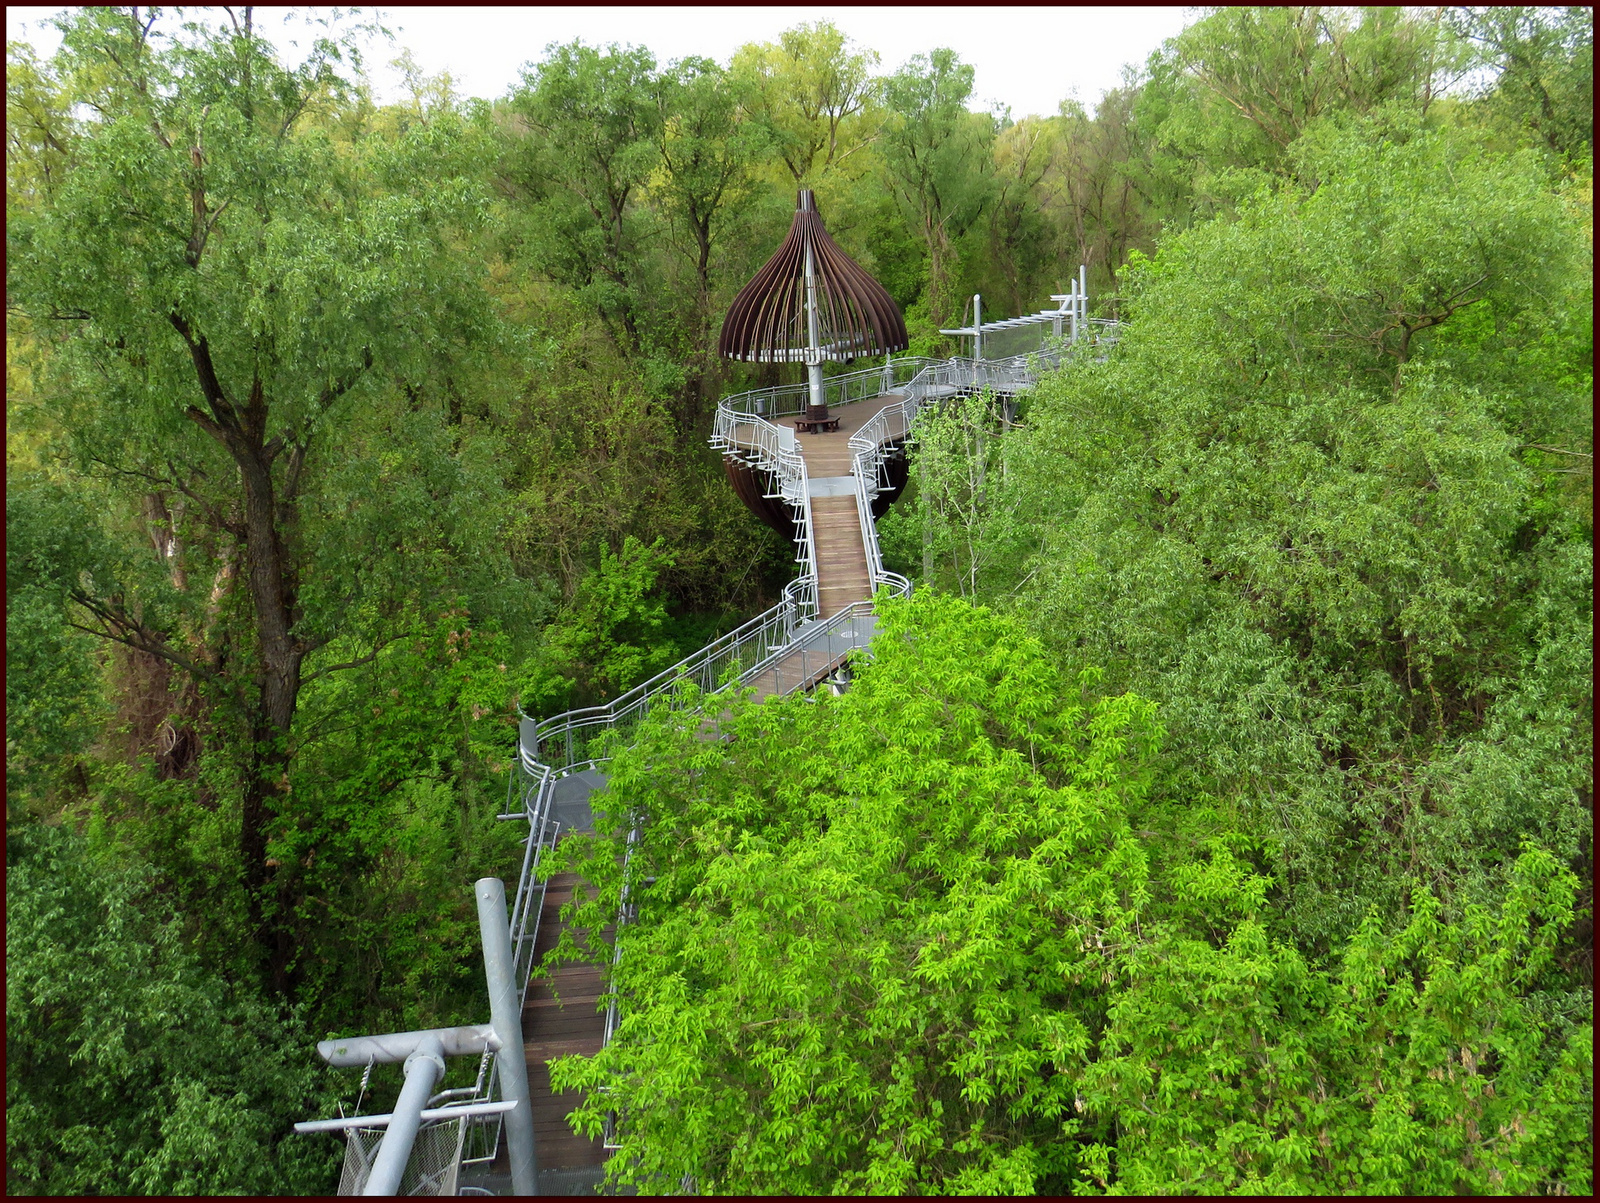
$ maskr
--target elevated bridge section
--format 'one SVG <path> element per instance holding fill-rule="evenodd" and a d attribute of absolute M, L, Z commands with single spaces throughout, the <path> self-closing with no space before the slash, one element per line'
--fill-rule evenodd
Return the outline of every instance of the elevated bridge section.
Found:
<path fill-rule="evenodd" d="M 807 384 L 758 390 L 726 398 L 718 407 L 711 443 L 723 454 L 731 485 L 756 515 L 795 543 L 800 573 L 777 605 L 605 706 L 522 722 L 518 767 L 505 817 L 529 823 L 524 870 L 511 916 L 518 980 L 525 984 L 561 931 L 559 903 L 570 899 L 575 881 L 541 875 L 540 859 L 566 831 L 591 829 L 590 796 L 606 785 L 605 763 L 647 713 L 690 706 L 707 715 L 706 695 L 731 687 L 751 688 L 758 699 L 841 683 L 851 655 L 867 650 L 877 626 L 870 601 L 882 587 L 892 596 L 909 595 L 911 582 L 883 567 L 875 523 L 907 484 L 907 449 L 918 417 L 948 398 L 987 390 L 1004 399 L 1026 390 L 1071 351 L 1062 349 L 999 361 L 896 359 L 884 366 L 834 377 L 823 385 L 838 429 L 801 434 L 793 424 L 810 402 Z M 547 1061 L 557 1055 L 599 1052 L 615 1029 L 616 1002 L 605 997 L 602 966 L 564 966 L 525 993 L 523 1029 L 534 1109 L 540 1180 L 549 1193 L 583 1190 L 600 1179 L 609 1142 L 580 1140 L 554 1122 L 578 1101 L 549 1095 Z M 715 719 L 701 717 L 703 733 L 714 738 Z"/>
<path fill-rule="evenodd" d="M 583 884 L 546 868 L 545 860 L 563 834 L 593 829 L 592 796 L 605 788 L 607 762 L 650 712 L 688 709 L 706 738 L 715 738 L 717 703 L 707 697 L 732 687 L 750 688 L 758 699 L 844 683 L 849 658 L 868 649 L 877 625 L 871 603 L 879 588 L 896 597 L 910 594 L 910 581 L 883 568 L 875 524 L 907 483 L 907 451 L 918 417 L 949 397 L 986 390 L 1012 398 L 1069 355 L 1113 340 L 1089 338 L 1039 353 L 999 361 L 907 357 L 824 381 L 826 401 L 838 429 L 800 434 L 793 419 L 808 409 L 809 385 L 756 390 L 727 398 L 718 407 L 711 443 L 724 457 L 730 482 L 754 513 L 795 542 L 799 573 L 778 604 L 611 702 L 538 720 L 524 716 L 502 819 L 527 824 L 519 883 L 510 908 L 510 980 L 515 986 L 533 1127 L 535 1177 L 540 1194 L 594 1193 L 613 1142 L 574 1136 L 564 1120 L 579 1100 L 551 1092 L 547 1062 L 559 1055 L 600 1052 L 616 1028 L 618 1000 L 606 990 L 607 968 L 600 964 L 564 965 L 534 981 L 532 975 L 563 931 L 562 908 Z M 399 1193 L 511 1193 L 503 1117 L 506 1089 L 485 1051 L 478 1084 L 442 1108 L 427 1110 Z M 332 1121 L 350 1134 L 343 1193 L 357 1193 L 368 1183 L 374 1134 L 355 1119 Z M 616 925 L 632 917 L 625 901 Z"/>

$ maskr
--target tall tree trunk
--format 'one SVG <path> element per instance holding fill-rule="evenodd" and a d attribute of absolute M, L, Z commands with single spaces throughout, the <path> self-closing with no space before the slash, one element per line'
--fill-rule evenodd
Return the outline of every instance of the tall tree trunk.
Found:
<path fill-rule="evenodd" d="M 268 900 L 272 876 L 267 854 L 268 830 L 276 817 L 287 786 L 290 736 L 300 685 L 304 650 L 291 632 L 296 593 L 293 569 L 284 551 L 277 523 L 278 509 L 268 456 L 257 438 L 241 448 L 246 454 L 235 456 L 244 479 L 249 588 L 254 606 L 257 644 L 256 697 L 250 722 L 252 746 L 243 802 L 241 846 L 252 921 L 263 944 L 264 962 L 276 991 L 287 992 L 294 943 L 281 897 L 275 914 Z"/>
<path fill-rule="evenodd" d="M 294 445 L 284 497 L 277 496 L 272 474 L 273 464 L 286 445 L 285 434 L 266 439 L 269 406 L 260 377 L 253 379 L 247 401 L 241 407 L 228 397 L 218 377 L 205 336 L 197 336 L 186 319 L 174 312 L 169 319 L 189 347 L 206 408 L 189 407 L 187 415 L 230 453 L 242 480 L 246 582 L 253 602 L 256 658 L 253 697 L 246 705 L 246 725 L 250 743 L 246 758 L 241 809 L 240 851 L 251 924 L 260 942 L 263 968 L 276 990 L 287 992 L 295 942 L 287 921 L 287 898 L 268 899 L 272 876 L 267 854 L 268 835 L 287 787 L 290 733 L 301 681 L 301 665 L 309 646 L 292 634 L 298 595 L 298 569 L 283 540 L 280 529 L 294 527 L 296 479 L 305 444 Z M 324 396 L 325 403 L 347 386 L 347 382 Z"/>

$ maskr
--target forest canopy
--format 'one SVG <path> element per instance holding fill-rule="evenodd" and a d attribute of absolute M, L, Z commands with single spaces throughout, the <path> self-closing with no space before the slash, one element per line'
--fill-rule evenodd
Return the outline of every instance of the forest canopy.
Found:
<path fill-rule="evenodd" d="M 597 1132 L 602 1085 L 624 1110 L 617 1179 L 722 1193 L 1588 1192 L 1592 1142 L 1592 11 L 1586 8 L 1346 9 L 1208 8 L 1097 103 L 1041 116 L 982 110 L 952 37 L 897 65 L 819 21 L 716 60 L 578 42 L 535 50 L 507 95 L 474 100 L 408 65 L 409 97 L 377 104 L 362 67 L 384 42 L 375 22 L 337 14 L 291 66 L 242 10 L 73 9 L 51 56 L 7 46 L 7 1186 L 12 1193 L 326 1193 L 332 1149 L 288 1134 L 348 1086 L 311 1061 L 320 1036 L 482 1021 L 482 980 L 470 883 L 521 863 L 514 826 L 493 821 L 516 751 L 516 719 L 609 700 L 773 601 L 793 574 L 791 548 L 741 507 L 706 440 L 718 398 L 791 370 L 716 358 L 722 312 L 787 231 L 797 188 L 813 189 L 832 235 L 903 307 L 915 355 L 953 355 L 965 297 L 1002 316 L 1035 311 L 1086 267 L 1096 316 L 1120 322 L 1108 354 L 1073 356 L 1014 406 L 960 397 L 920 420 L 906 493 L 878 525 L 888 565 L 916 580 L 914 600 L 880 606 L 882 635 L 847 693 L 730 704 L 727 745 L 657 724 L 617 755 L 600 831 L 561 848 L 599 893 L 573 917 L 597 941 L 623 890 L 617 843 L 638 828 L 639 921 L 619 934 L 622 1029 L 602 1056 L 557 1063 L 558 1079 L 592 1092 L 573 1123 Z"/>

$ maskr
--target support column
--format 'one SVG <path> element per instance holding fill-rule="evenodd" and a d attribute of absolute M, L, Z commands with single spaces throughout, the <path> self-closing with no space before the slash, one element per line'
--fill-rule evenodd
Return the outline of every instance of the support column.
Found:
<path fill-rule="evenodd" d="M 404 1062 L 405 1081 L 363 1191 L 366 1196 L 393 1196 L 397 1194 L 421 1121 L 421 1115 L 436 1083 L 445 1075 L 442 1043 L 435 1034 L 427 1033 Z"/>
<path fill-rule="evenodd" d="M 505 1115 L 503 1130 L 506 1137 L 513 1193 L 520 1195 L 537 1195 L 538 1191 L 533 1128 L 525 1049 L 520 1024 L 520 996 L 513 974 L 514 962 L 504 884 L 497 878 L 481 878 L 475 885 L 492 1026 L 501 1043 L 496 1060 L 502 1098 L 517 1105 Z"/>
<path fill-rule="evenodd" d="M 805 269 L 807 324 L 807 346 L 806 359 L 810 392 L 809 403 L 813 411 L 826 409 L 817 309 L 815 270 L 812 245 L 809 240 L 805 244 Z"/>

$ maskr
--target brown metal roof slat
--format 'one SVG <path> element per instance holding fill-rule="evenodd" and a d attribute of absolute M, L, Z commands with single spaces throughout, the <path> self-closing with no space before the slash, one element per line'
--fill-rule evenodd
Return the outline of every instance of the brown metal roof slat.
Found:
<path fill-rule="evenodd" d="M 810 245 L 817 283 L 819 342 L 836 350 L 828 359 L 849 359 L 904 350 L 909 342 L 902 315 L 886 289 L 839 247 L 824 228 L 811 190 L 801 190 L 792 226 L 778 249 L 733 299 L 719 335 L 718 352 L 722 357 L 759 362 L 798 362 L 808 341 L 805 316 L 805 249 Z"/>

